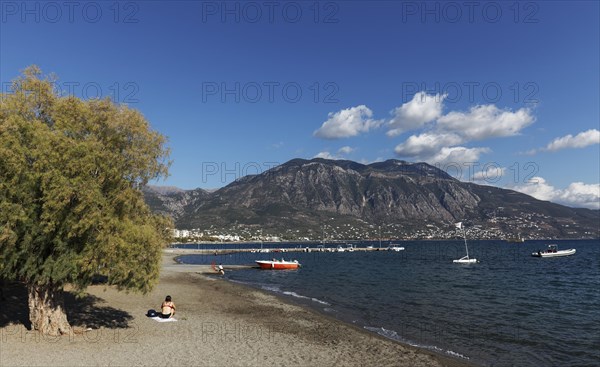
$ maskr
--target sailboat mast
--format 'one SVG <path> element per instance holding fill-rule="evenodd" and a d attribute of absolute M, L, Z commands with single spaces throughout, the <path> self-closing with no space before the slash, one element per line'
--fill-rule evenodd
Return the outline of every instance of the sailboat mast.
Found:
<path fill-rule="evenodd" d="M 463 228 L 464 241 L 465 245 L 466 253 L 467 258 L 469 258 L 467 242 L 466 237 L 466 231 L 464 227 Z"/>

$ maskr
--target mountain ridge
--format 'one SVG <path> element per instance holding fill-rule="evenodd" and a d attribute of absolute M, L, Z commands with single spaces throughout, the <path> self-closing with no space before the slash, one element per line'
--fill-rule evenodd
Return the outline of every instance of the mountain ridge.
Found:
<path fill-rule="evenodd" d="M 373 238 L 375 227 L 384 226 L 384 232 L 391 237 L 399 238 L 419 236 L 423 238 L 434 238 L 447 236 L 441 232 L 453 231 L 448 225 L 458 221 L 468 222 L 472 227 L 481 228 L 482 235 L 491 238 L 504 238 L 520 234 L 531 238 L 546 237 L 598 238 L 600 211 L 580 208 L 573 208 L 539 200 L 515 191 L 459 181 L 438 168 L 425 163 L 412 163 L 394 159 L 365 165 L 358 162 L 317 158 L 309 160 L 296 158 L 259 174 L 245 176 L 213 192 L 199 189 L 163 194 L 151 189 L 144 190 L 146 199 L 153 210 L 172 216 L 178 228 L 197 228 L 204 231 L 239 231 L 250 237 L 263 230 L 278 234 L 285 238 L 317 238 L 327 225 L 331 231 L 348 237 Z"/>

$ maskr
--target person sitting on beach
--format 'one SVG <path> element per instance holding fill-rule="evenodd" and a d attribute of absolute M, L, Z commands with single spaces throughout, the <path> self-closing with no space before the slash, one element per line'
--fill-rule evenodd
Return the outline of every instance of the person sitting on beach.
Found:
<path fill-rule="evenodd" d="M 175 313 L 175 307 L 176 309 L 174 302 L 173 303 L 170 295 L 166 296 L 165 300 L 161 305 L 161 313 L 159 316 L 163 318 L 171 318 Z"/>
<path fill-rule="evenodd" d="M 219 264 L 217 270 L 218 268 L 218 272 L 220 275 L 224 275 L 225 271 L 224 273 L 224 269 L 222 265 L 223 264 Z"/>

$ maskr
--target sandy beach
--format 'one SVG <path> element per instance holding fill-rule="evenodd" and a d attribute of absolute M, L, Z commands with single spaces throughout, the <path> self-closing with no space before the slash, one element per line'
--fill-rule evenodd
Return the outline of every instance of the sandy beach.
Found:
<path fill-rule="evenodd" d="M 319 366 L 466 366 L 466 363 L 408 346 L 392 341 L 267 293 L 225 281 L 213 275 L 209 266 L 188 266 L 175 264 L 173 258 L 177 254 L 165 252 L 159 285 L 148 295 L 120 292 L 113 288 L 97 285 L 89 287 L 88 295 L 78 300 L 69 292 L 66 297 L 69 320 L 76 330 L 73 334 L 60 337 L 44 337 L 27 329 L 27 304 L 25 289 L 16 283 L 5 287 L 6 300 L 0 303 L 0 366 L 114 366 L 146 365 L 197 366 L 257 366 L 268 365 Z M 157 309 L 167 293 L 171 295 L 177 306 L 176 322 L 160 323 L 144 316 L 148 309 Z"/>

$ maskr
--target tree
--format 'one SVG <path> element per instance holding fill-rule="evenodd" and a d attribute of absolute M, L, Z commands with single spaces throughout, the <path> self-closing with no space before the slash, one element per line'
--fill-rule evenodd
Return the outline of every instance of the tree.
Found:
<path fill-rule="evenodd" d="M 12 84 L 11 93 L 0 94 L 0 278 L 24 281 L 27 285 L 30 319 L 33 329 L 49 335 L 58 335 L 70 332 L 63 301 L 63 287 L 68 284 L 81 292 L 99 275 L 106 275 L 108 283 L 121 289 L 149 292 L 158 280 L 162 249 L 173 225 L 167 218 L 153 214 L 145 203 L 140 188 L 150 180 L 167 176 L 169 163 L 165 137 L 150 128 L 149 124 L 139 112 L 106 99 L 82 100 L 73 96 L 60 96 L 54 87 L 55 77 L 43 76 L 39 68 L 31 65 Z"/>

